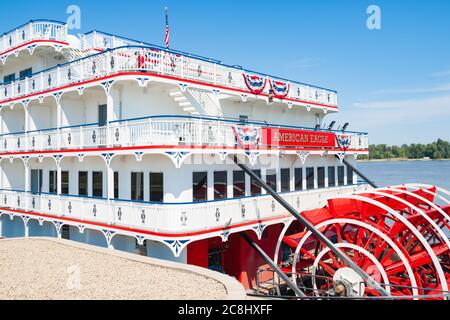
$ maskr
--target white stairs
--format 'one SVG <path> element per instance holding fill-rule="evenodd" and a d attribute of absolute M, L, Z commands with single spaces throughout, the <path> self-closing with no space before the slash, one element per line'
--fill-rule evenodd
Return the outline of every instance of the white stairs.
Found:
<path fill-rule="evenodd" d="M 190 88 L 183 92 L 179 89 L 168 92 L 172 98 L 180 107 L 185 113 L 192 115 L 196 115 L 223 116 L 223 112 L 218 98 L 215 94 L 208 92 L 204 90 L 199 90 Z"/>
<path fill-rule="evenodd" d="M 180 107 L 184 112 L 189 114 L 192 115 L 200 115 L 200 113 L 192 104 L 186 96 L 181 90 L 174 90 L 169 93 L 169 94 L 172 98 Z"/>

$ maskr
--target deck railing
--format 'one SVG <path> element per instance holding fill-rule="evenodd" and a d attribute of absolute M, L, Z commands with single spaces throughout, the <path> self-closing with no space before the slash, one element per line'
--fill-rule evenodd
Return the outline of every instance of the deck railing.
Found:
<path fill-rule="evenodd" d="M 46 20 L 34 20 L 18 28 L 6 33 L 0 37 L 0 54 L 4 53 L 11 49 L 33 40 L 52 40 L 65 42 L 67 39 L 67 25 L 61 22 Z"/>
<path fill-rule="evenodd" d="M 97 124 L 12 134 L 0 135 L 0 153 L 42 151 L 49 150 L 118 147 L 153 146 L 151 145 L 189 147 L 193 146 L 235 148 L 242 147 L 236 139 L 236 128 L 243 127 L 256 131 L 260 137 L 264 128 L 280 128 L 275 125 L 264 125 L 256 123 L 241 123 L 237 121 L 223 120 L 210 118 L 175 116 L 158 116 L 146 118 L 113 122 L 105 126 L 101 126 Z M 334 132 L 337 137 L 344 135 L 349 139 L 348 150 L 367 150 L 369 145 L 369 139 L 366 133 L 351 132 L 347 133 Z M 275 145 L 266 145 L 261 137 L 255 142 L 254 148 L 279 148 Z M 341 148 L 336 138 L 334 148 Z M 309 132 L 317 132 L 310 129 Z"/>
<path fill-rule="evenodd" d="M 80 84 L 85 81 L 92 80 L 120 73 L 139 72 L 175 78 L 207 84 L 234 90 L 241 94 L 249 91 L 244 76 L 247 72 L 238 67 L 228 66 L 216 61 L 148 47 L 133 47 L 129 46 L 112 49 L 35 74 L 27 78 L 6 84 L 0 85 L 0 105 L 7 104 L 16 99 L 45 91 L 54 90 L 60 87 Z M 282 82 L 290 88 L 284 98 L 291 102 L 299 101 L 299 103 L 312 107 L 337 107 L 337 93 L 334 91 L 264 75 L 260 75 L 261 79 L 266 79 L 267 82 L 262 93 L 269 95 L 271 90 L 270 81 L 277 81 L 279 86 Z"/>
<path fill-rule="evenodd" d="M 133 228 L 163 233 L 183 233 L 213 229 L 250 221 L 259 221 L 275 217 L 289 216 L 288 212 L 267 195 L 237 199 L 199 203 L 161 204 L 89 198 L 74 196 L 62 196 L 46 194 L 34 194 L 18 191 L 0 190 L 0 208 L 6 208 L 55 216 Z M 309 210 L 325 206 L 327 198 L 350 193 L 356 190 L 364 190 L 368 185 L 354 185 L 289 193 L 281 195 L 292 205 L 300 210 Z"/>

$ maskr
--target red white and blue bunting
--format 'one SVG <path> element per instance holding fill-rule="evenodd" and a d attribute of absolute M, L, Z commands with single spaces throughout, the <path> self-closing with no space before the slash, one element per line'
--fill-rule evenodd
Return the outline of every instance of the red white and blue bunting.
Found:
<path fill-rule="evenodd" d="M 290 83 L 273 80 L 270 80 L 270 85 L 273 92 L 275 98 L 282 99 L 286 98 L 289 93 L 291 85 L 290 84 Z"/>
<path fill-rule="evenodd" d="M 247 87 L 252 93 L 257 94 L 261 94 L 264 90 L 266 86 L 267 80 L 267 78 L 265 77 L 254 75 L 249 75 L 244 73 L 243 75 Z"/>
<path fill-rule="evenodd" d="M 350 147 L 351 143 L 351 136 L 347 135 L 337 134 L 336 137 L 337 142 L 341 150 L 345 151 Z"/>
<path fill-rule="evenodd" d="M 255 147 L 259 144 L 261 136 L 260 129 L 258 128 L 249 127 L 237 126 L 233 126 L 233 130 L 238 144 L 242 147 L 247 148 Z"/>

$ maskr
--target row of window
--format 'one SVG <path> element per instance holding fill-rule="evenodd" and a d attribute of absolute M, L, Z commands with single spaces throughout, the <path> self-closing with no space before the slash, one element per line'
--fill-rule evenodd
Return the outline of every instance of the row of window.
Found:
<path fill-rule="evenodd" d="M 19 72 L 19 80 L 22 80 L 28 77 L 31 77 L 32 73 L 32 68 L 28 68 Z M 14 73 L 12 74 L 11 74 L 4 76 L 4 80 L 3 82 L 4 84 L 8 84 L 16 80 L 16 74 Z"/>
<path fill-rule="evenodd" d="M 316 180 L 318 189 L 326 187 L 326 170 L 328 174 L 328 187 L 345 185 L 345 166 L 331 167 L 318 167 L 317 171 L 311 167 L 306 168 L 304 177 L 304 168 L 295 168 L 293 174 L 293 188 L 291 188 L 291 169 L 283 168 L 279 171 L 280 177 L 280 188 L 277 187 L 277 170 L 266 170 L 265 181 L 274 191 L 286 192 L 316 189 Z M 262 189 L 252 177 L 250 180 L 250 185 L 248 191 L 245 171 L 232 171 L 232 194 L 229 194 L 228 183 L 228 171 L 218 171 L 213 173 L 213 185 L 214 200 L 218 200 L 230 198 L 239 198 L 247 196 L 257 196 L 262 194 Z M 213 199 L 208 199 L 208 172 L 193 172 L 192 197 L 194 202 L 201 202 Z M 149 201 L 154 202 L 164 202 L 164 173 L 149 173 Z M 144 201 L 144 172 L 131 172 L 130 200 L 137 201 Z M 91 193 L 93 197 L 105 197 L 103 185 L 103 172 L 90 172 L 92 176 L 91 183 Z M 89 172 L 81 170 L 78 174 L 78 196 L 89 196 L 89 182 L 88 178 Z M 31 192 L 36 193 L 42 192 L 42 170 L 32 170 L 31 181 Z M 69 171 L 61 171 L 61 195 L 69 195 Z M 57 194 L 58 186 L 57 171 L 49 171 L 49 193 Z M 114 198 L 119 199 L 119 192 L 120 184 L 118 172 L 114 172 Z M 347 172 L 348 180 L 347 184 L 353 184 L 353 171 L 348 167 Z M 261 170 L 253 170 L 256 175 L 261 178 Z"/>
<path fill-rule="evenodd" d="M 247 193 L 246 175 L 244 171 L 233 171 L 232 177 L 233 191 L 232 195 L 228 194 L 228 178 L 227 171 L 219 171 L 213 173 L 214 188 L 214 200 L 230 198 L 238 198 L 248 196 L 256 196 L 262 194 L 262 189 L 252 177 L 250 180 L 250 194 Z M 344 166 L 338 166 L 336 175 L 336 167 L 332 166 L 328 167 L 317 167 L 317 176 L 315 176 L 315 169 L 311 167 L 306 168 L 306 190 L 310 190 L 315 189 L 315 182 L 317 179 L 317 188 L 326 188 L 326 169 L 328 172 L 328 186 L 341 186 L 345 185 L 345 170 Z M 291 169 L 287 168 L 280 169 L 280 189 L 277 188 L 277 174 L 276 170 L 266 170 L 265 182 L 275 191 L 284 192 L 299 191 L 304 190 L 303 168 L 294 168 L 294 187 L 291 191 Z M 194 202 L 208 201 L 208 172 L 193 172 L 193 180 L 192 193 Z M 353 171 L 349 167 L 346 174 L 349 178 L 347 184 L 353 184 Z M 253 170 L 254 173 L 261 178 L 261 170 Z"/>
<path fill-rule="evenodd" d="M 151 202 L 163 202 L 164 196 L 164 184 L 163 173 L 150 173 L 150 193 L 149 198 Z M 138 173 L 131 173 L 131 200 L 140 201 L 144 201 L 144 175 L 143 171 Z M 106 196 L 103 189 L 103 172 L 91 172 L 92 178 L 91 192 L 93 197 L 98 197 L 102 198 Z M 85 171 L 80 171 L 78 174 L 78 196 L 88 196 L 89 192 L 89 185 L 88 178 L 89 172 Z M 31 191 L 34 193 L 38 193 L 42 192 L 42 170 L 32 170 L 32 180 Z M 56 194 L 58 189 L 58 182 L 57 171 L 49 171 L 49 193 Z M 61 171 L 61 195 L 69 195 L 69 171 Z M 114 198 L 119 199 L 119 173 L 114 171 Z"/>

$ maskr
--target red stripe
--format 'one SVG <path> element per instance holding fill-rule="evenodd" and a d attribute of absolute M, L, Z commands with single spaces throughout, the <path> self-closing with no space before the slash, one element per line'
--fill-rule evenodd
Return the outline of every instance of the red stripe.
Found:
<path fill-rule="evenodd" d="M 0 104 L 7 104 L 15 101 L 24 100 L 30 97 L 34 97 L 53 92 L 59 91 L 73 87 L 79 87 L 83 85 L 119 77 L 122 76 L 143 76 L 159 78 L 190 83 L 219 89 L 232 91 L 252 95 L 268 97 L 268 94 L 255 94 L 250 91 L 211 84 L 204 82 L 194 80 L 184 79 L 172 76 L 163 75 L 147 73 L 143 72 L 119 72 L 119 73 L 78 83 L 74 84 L 67 85 L 53 89 L 51 89 L 44 91 L 17 98 L 1 101 L 0 100 Z M 312 102 L 308 102 L 303 100 L 297 99 L 286 98 L 280 100 L 293 101 L 291 102 L 303 103 L 309 105 L 313 105 L 337 110 L 339 107 Z"/>
<path fill-rule="evenodd" d="M 77 224 L 86 225 L 91 225 L 107 229 L 119 230 L 129 232 L 149 235 L 163 237 L 179 238 L 190 237 L 201 235 L 233 229 L 248 226 L 255 224 L 259 224 L 277 220 L 279 219 L 281 220 L 286 218 L 285 216 L 252 221 L 238 224 L 231 226 L 227 228 L 220 228 L 210 229 L 206 231 L 202 231 L 185 233 L 178 233 L 174 234 L 170 233 L 161 233 L 155 232 L 139 229 L 117 226 L 101 223 L 90 221 L 71 218 L 54 216 L 45 214 L 24 211 L 5 208 L 0 208 L 0 210 L 4 211 L 32 216 L 45 218 L 65 221 L 72 222 Z"/>
<path fill-rule="evenodd" d="M 150 146 L 142 146 L 126 147 L 104 148 L 97 148 L 75 149 L 46 150 L 25 152 L 20 152 L 0 153 L 0 156 L 27 155 L 50 154 L 62 154 L 73 153 L 82 154 L 92 152 L 98 152 L 125 151 L 147 150 L 156 149 L 181 150 L 191 149 L 200 150 L 244 150 L 243 148 L 223 146 L 224 147 L 216 146 L 212 147 L 204 146 L 187 145 L 182 147 L 170 145 L 161 145 L 157 146 L 154 145 Z M 308 148 L 263 148 L 251 149 L 254 151 L 265 151 L 270 150 L 303 151 L 342 151 L 337 147 L 332 149 Z M 347 152 L 361 152 L 359 153 L 370 151 L 367 149 L 362 150 L 356 149 L 347 149 Z"/>
<path fill-rule="evenodd" d="M 12 51 L 14 51 L 22 47 L 27 46 L 34 43 L 45 43 L 43 42 L 50 43 L 54 43 L 64 45 L 69 45 L 69 43 L 65 42 L 58 41 L 54 40 L 33 40 L 28 42 L 27 42 L 16 47 L 10 49 L 6 51 L 0 53 L 0 56 L 4 55 Z"/>

